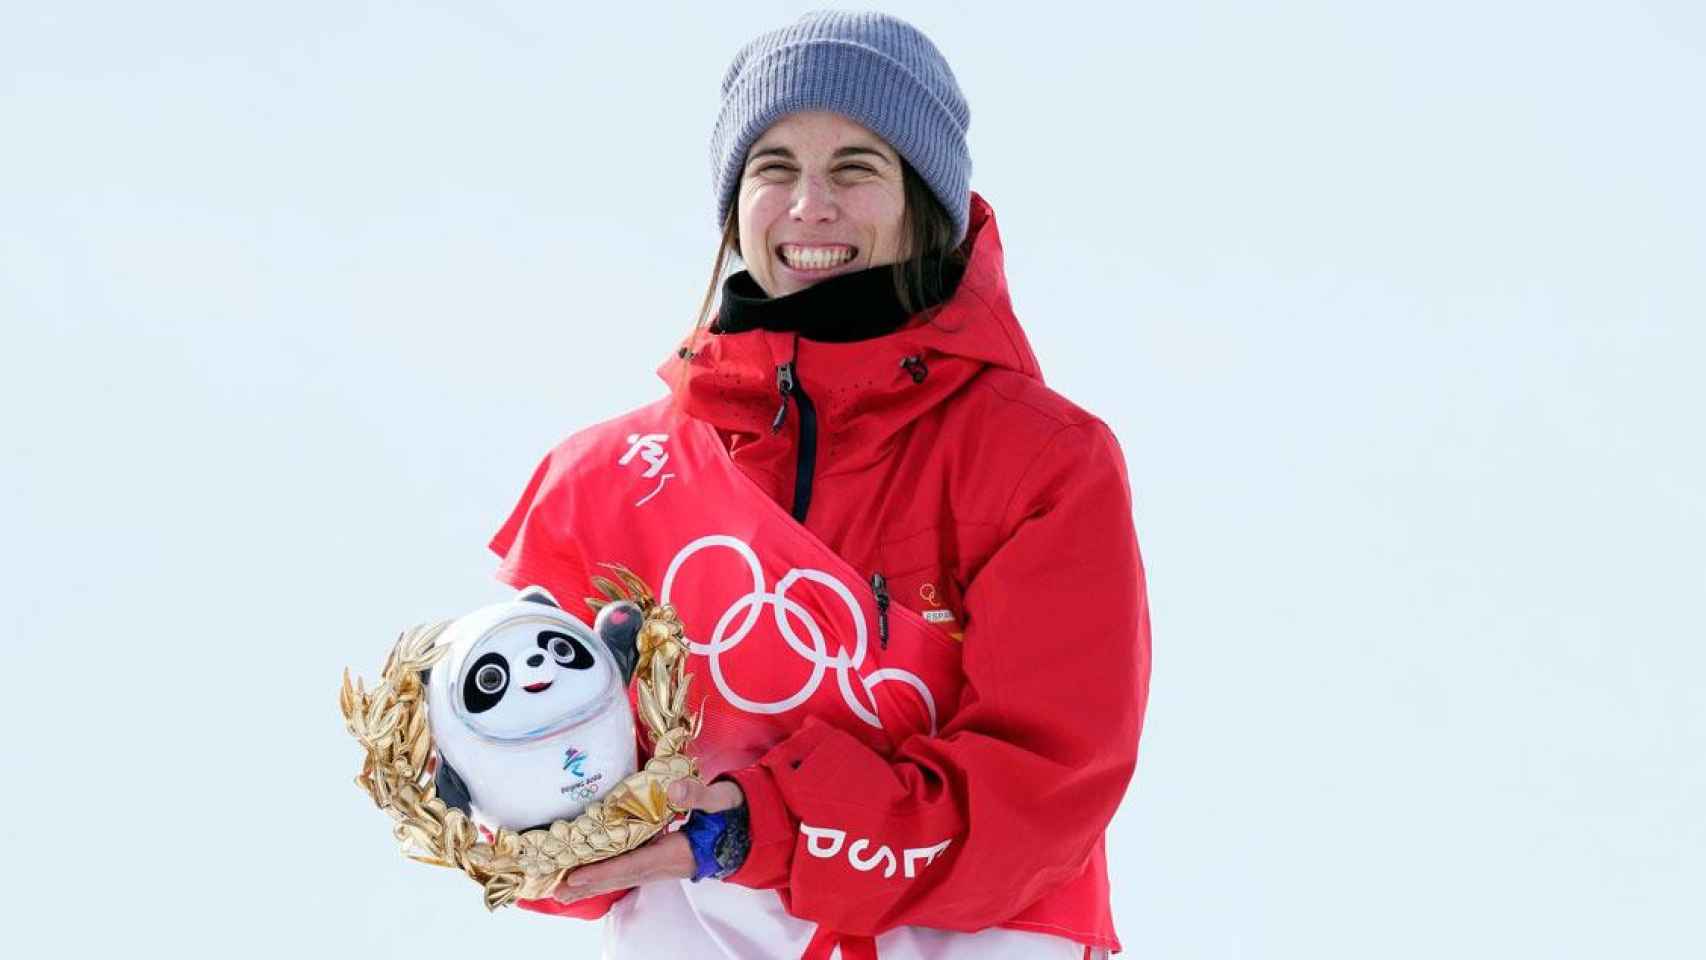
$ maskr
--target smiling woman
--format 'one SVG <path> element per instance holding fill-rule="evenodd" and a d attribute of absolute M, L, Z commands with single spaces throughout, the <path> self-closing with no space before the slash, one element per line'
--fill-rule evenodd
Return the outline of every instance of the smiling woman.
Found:
<path fill-rule="evenodd" d="M 750 152 L 739 188 L 737 237 L 742 258 L 754 280 L 771 297 L 785 296 L 834 275 L 895 263 L 908 253 L 904 231 L 905 197 L 901 162 L 893 150 L 861 126 L 832 112 L 813 112 L 790 115 L 770 128 Z"/>
<path fill-rule="evenodd" d="M 728 210 L 697 325 L 705 325 L 732 255 L 747 268 L 743 276 L 766 297 L 785 296 L 840 274 L 889 265 L 896 299 L 909 315 L 940 296 L 946 274 L 964 266 L 965 254 L 956 247 L 958 226 L 924 179 L 894 148 L 863 126 L 833 111 L 808 111 L 784 116 L 750 149 L 739 181 L 737 205 Z"/>
<path fill-rule="evenodd" d="M 1150 626 L 1123 456 L 1105 424 L 1047 387 L 1011 306 L 993 209 L 970 190 L 969 109 L 941 52 L 916 28 L 886 15 L 824 12 L 753 39 L 726 72 L 711 146 L 712 184 L 721 239 L 698 324 L 662 370 L 672 395 L 571 438 L 548 455 L 492 544 L 506 583 L 543 583 L 560 596 L 589 596 L 598 561 L 617 561 L 654 580 L 687 627 L 702 733 L 691 748 L 708 782 L 678 782 L 669 797 L 687 823 L 640 849 L 572 871 L 552 899 L 521 902 L 525 908 L 583 918 L 607 916 L 606 956 L 978 958 L 1079 958 L 1115 949 L 1103 837 L 1133 772 L 1148 686 Z"/>

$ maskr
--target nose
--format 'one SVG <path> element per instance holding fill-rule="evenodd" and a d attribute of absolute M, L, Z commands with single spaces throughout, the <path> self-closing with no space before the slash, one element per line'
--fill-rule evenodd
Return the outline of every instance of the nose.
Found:
<path fill-rule="evenodd" d="M 542 654 L 535 654 L 527 658 L 526 663 L 529 667 L 537 668 L 543 664 L 544 658 Z"/>
<path fill-rule="evenodd" d="M 832 188 L 822 177 L 806 176 L 800 179 L 790 210 L 791 219 L 804 222 L 830 222 L 836 219 L 838 213 Z"/>

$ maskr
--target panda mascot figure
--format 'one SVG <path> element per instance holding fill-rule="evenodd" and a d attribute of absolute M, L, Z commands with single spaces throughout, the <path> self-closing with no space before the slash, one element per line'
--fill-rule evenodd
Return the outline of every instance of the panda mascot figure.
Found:
<path fill-rule="evenodd" d="M 534 585 L 510 601 L 484 607 L 454 621 L 438 641 L 449 650 L 426 674 L 428 724 L 437 752 L 435 779 L 438 797 L 490 830 L 505 828 L 519 832 L 571 819 L 637 769 L 635 722 L 626 689 L 637 658 L 637 638 L 644 619 L 640 606 L 626 601 L 605 605 L 591 627 L 563 610 L 549 592 Z"/>

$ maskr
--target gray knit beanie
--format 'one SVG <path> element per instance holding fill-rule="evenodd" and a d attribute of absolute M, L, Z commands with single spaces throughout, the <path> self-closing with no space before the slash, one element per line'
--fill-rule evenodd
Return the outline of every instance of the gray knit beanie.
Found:
<path fill-rule="evenodd" d="M 945 59 L 925 35 L 898 18 L 879 13 L 820 11 L 806 14 L 792 25 L 760 35 L 740 50 L 722 80 L 722 106 L 711 138 L 710 155 L 719 229 L 727 220 L 749 148 L 778 119 L 796 112 L 823 110 L 847 116 L 883 138 L 918 172 L 955 222 L 954 245 L 965 238 L 969 218 L 971 162 L 966 142 L 970 110 Z"/>

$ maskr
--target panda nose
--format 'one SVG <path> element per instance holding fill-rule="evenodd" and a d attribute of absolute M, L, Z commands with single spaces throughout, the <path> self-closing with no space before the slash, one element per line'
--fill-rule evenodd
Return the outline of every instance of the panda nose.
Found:
<path fill-rule="evenodd" d="M 543 664 L 544 658 L 542 654 L 535 654 L 526 659 L 526 664 L 531 667 L 537 668 Z"/>

